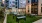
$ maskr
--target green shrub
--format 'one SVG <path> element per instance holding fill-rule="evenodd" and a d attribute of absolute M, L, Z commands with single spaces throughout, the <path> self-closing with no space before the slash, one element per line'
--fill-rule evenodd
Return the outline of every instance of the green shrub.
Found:
<path fill-rule="evenodd" d="M 4 16 L 4 14 L 3 10 L 0 10 L 0 16 Z"/>

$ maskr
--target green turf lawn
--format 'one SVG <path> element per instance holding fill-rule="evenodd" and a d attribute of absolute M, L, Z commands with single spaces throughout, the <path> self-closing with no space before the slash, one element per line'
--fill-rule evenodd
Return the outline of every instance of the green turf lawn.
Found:
<path fill-rule="evenodd" d="M 30 17 L 28 16 L 27 15 L 26 20 L 25 22 L 24 21 L 23 19 L 19 21 L 21 23 L 32 23 L 33 22 L 40 19 L 40 17 L 36 17 L 34 16 Z M 7 18 L 7 23 L 18 23 L 16 22 L 16 18 L 15 16 L 13 20 L 13 15 L 8 15 Z"/>

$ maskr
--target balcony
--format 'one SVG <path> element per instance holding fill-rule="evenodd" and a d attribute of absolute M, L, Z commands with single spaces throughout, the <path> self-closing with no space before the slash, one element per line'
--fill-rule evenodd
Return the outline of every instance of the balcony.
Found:
<path fill-rule="evenodd" d="M 38 13 L 38 8 L 32 8 L 31 11 L 31 13 L 36 14 Z"/>
<path fill-rule="evenodd" d="M 33 8 L 38 8 L 38 6 L 30 6 Z"/>
<path fill-rule="evenodd" d="M 32 6 L 38 6 L 38 3 L 31 3 Z"/>

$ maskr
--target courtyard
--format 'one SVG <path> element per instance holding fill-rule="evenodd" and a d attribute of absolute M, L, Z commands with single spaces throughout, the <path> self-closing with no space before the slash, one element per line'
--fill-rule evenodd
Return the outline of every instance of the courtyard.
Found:
<path fill-rule="evenodd" d="M 42 18 L 42 17 L 34 16 L 32 16 L 26 15 L 26 21 L 22 19 L 18 21 L 20 22 L 19 23 L 31 23 L 36 21 Z M 19 22 L 16 22 L 16 17 L 15 15 L 13 20 L 13 15 L 7 15 L 7 23 L 17 23 Z"/>

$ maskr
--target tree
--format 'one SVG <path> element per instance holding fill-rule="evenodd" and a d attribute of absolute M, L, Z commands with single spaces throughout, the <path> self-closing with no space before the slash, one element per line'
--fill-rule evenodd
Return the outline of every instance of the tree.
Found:
<path fill-rule="evenodd" d="M 0 17 L 3 17 L 4 15 L 4 13 L 2 9 L 0 11 Z"/>

